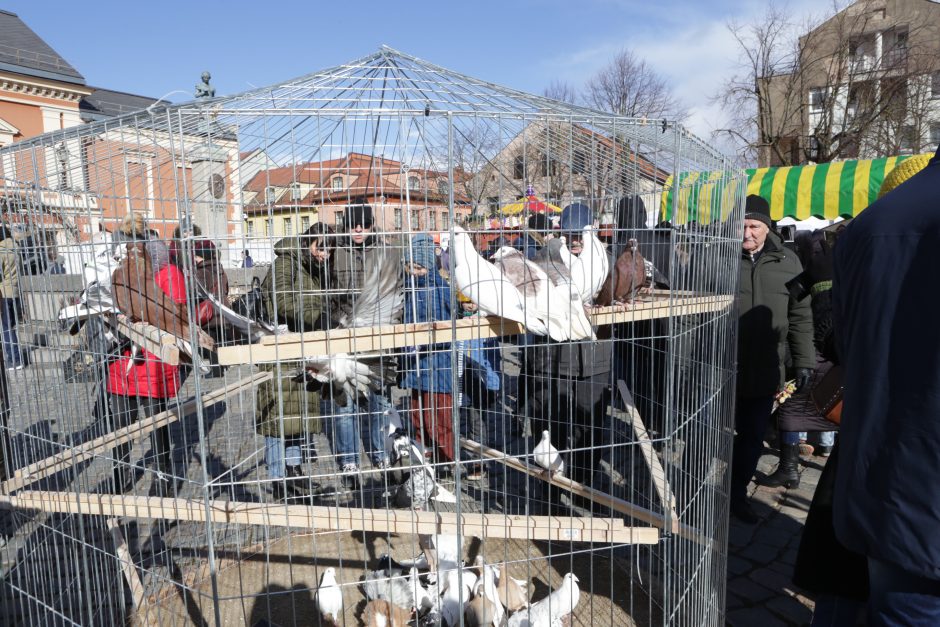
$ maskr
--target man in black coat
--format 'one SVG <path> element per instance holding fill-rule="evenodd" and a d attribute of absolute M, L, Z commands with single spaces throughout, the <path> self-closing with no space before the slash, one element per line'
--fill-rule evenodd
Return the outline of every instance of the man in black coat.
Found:
<path fill-rule="evenodd" d="M 834 503 L 834 523 L 837 536 L 847 547 L 868 556 L 870 579 L 869 624 L 940 625 L 940 389 L 940 328 L 935 321 L 940 304 L 937 276 L 940 266 L 940 150 L 924 169 L 863 211 L 843 232 L 834 251 L 833 322 L 844 371 L 844 397 Z"/>
<path fill-rule="evenodd" d="M 772 231 L 768 202 L 759 196 L 750 195 L 746 201 L 738 297 L 739 324 L 738 343 L 738 365 L 735 437 L 733 451 L 730 505 L 732 515 L 744 522 L 753 523 L 758 519 L 747 500 L 747 487 L 756 469 L 776 393 L 782 388 L 785 378 L 785 360 L 788 348 L 798 387 L 809 381 L 815 362 L 810 298 L 800 300 L 791 295 L 786 284 L 802 272 L 802 266 L 796 254 L 785 247 L 780 237 Z"/>

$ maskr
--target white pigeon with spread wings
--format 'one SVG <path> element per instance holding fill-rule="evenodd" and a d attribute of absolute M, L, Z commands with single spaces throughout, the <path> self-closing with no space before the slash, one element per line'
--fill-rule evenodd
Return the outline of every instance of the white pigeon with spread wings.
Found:
<path fill-rule="evenodd" d="M 522 252 L 512 247 L 505 246 L 498 249 L 491 258 L 496 266 L 515 286 L 523 296 L 526 311 L 532 313 L 545 323 L 548 328 L 550 337 L 556 341 L 564 341 L 572 337 L 571 311 L 564 293 L 551 282 L 545 272 L 537 265 L 526 259 Z"/>
<path fill-rule="evenodd" d="M 453 249 L 455 267 L 453 281 L 456 288 L 479 307 L 482 313 L 499 316 L 523 324 L 529 332 L 539 335 L 548 335 L 548 327 L 532 312 L 526 310 L 524 298 L 514 284 L 505 277 L 497 267 L 479 255 L 474 248 L 469 236 L 461 227 L 455 226 Z"/>
<path fill-rule="evenodd" d="M 533 456 L 535 463 L 551 474 L 562 474 L 564 471 L 564 461 L 559 452 L 553 445 L 550 440 L 550 432 L 546 430 L 542 432 L 542 436 L 540 441 L 533 450 Z"/>

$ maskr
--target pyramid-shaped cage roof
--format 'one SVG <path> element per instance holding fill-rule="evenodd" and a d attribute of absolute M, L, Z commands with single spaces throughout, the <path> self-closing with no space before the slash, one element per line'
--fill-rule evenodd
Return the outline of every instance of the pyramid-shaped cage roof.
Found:
<path fill-rule="evenodd" d="M 115 214 L 139 204 L 152 215 L 163 211 L 168 221 L 181 218 L 208 188 L 218 200 L 219 187 L 227 183 L 229 207 L 265 209 L 287 202 L 312 205 L 366 198 L 404 197 L 409 190 L 424 193 L 426 204 L 487 206 L 487 211 L 521 198 L 531 186 L 538 196 L 560 206 L 575 200 L 589 200 L 600 213 L 625 194 L 660 191 L 674 171 L 729 171 L 730 163 L 720 152 L 673 121 L 628 118 L 530 94 L 458 73 L 384 46 L 369 56 L 292 80 L 230 96 L 154 106 L 124 116 L 59 131 L 14 144 L 0 152 L 15 155 L 4 169 L 5 185 L 50 191 L 42 202 L 65 205 L 73 202 L 50 192 L 64 189 L 93 196 L 74 205 Z M 137 195 L 130 189 L 140 169 L 144 170 Z M 224 162 L 222 170 L 197 165 Z M 338 185 L 334 179 L 345 168 L 347 176 Z M 243 160 L 261 154 L 249 168 Z M 240 220 L 230 208 L 229 222 Z"/>

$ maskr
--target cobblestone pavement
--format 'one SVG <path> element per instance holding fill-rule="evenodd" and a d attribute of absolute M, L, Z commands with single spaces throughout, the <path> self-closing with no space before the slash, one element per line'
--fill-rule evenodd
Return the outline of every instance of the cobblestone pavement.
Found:
<path fill-rule="evenodd" d="M 755 525 L 746 525 L 731 517 L 729 536 L 728 579 L 726 614 L 728 624 L 737 627 L 774 627 L 786 625 L 808 625 L 811 620 L 814 603 L 805 592 L 794 585 L 791 580 L 804 522 L 826 458 L 813 456 L 801 458 L 801 481 L 798 489 L 770 488 L 750 484 L 753 508 L 762 519 Z M 771 474 L 776 467 L 777 456 L 766 448 L 758 467 L 758 473 Z"/>

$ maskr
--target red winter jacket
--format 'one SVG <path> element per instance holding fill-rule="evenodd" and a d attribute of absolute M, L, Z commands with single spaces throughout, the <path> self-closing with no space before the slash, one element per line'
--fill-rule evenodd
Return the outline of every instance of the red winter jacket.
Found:
<path fill-rule="evenodd" d="M 107 391 L 112 394 L 127 396 L 137 396 L 157 398 L 173 398 L 177 393 L 180 386 L 179 367 L 164 363 L 146 349 L 140 349 L 136 361 L 130 358 L 131 351 L 127 348 L 121 357 L 109 364 Z M 156 284 L 177 303 L 186 303 L 185 279 L 183 274 L 178 267 L 172 264 L 167 264 L 153 276 Z M 212 317 L 211 307 L 199 307 L 196 313 L 200 325 Z"/>

